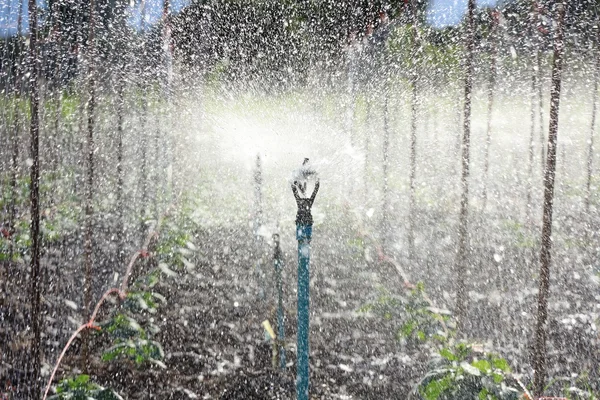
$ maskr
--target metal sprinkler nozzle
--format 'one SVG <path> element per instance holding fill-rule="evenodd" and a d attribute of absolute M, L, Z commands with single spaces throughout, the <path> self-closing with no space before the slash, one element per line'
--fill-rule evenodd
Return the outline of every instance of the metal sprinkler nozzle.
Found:
<path fill-rule="evenodd" d="M 320 183 L 316 171 L 309 166 L 308 163 L 309 159 L 305 157 L 302 167 L 296 175 L 296 178 L 291 186 L 298 208 L 295 224 L 305 226 L 312 226 L 313 220 L 311 210 L 314 201 L 319 189 Z M 317 177 L 314 189 L 312 195 L 308 198 L 306 197 L 307 179 L 312 176 Z"/>

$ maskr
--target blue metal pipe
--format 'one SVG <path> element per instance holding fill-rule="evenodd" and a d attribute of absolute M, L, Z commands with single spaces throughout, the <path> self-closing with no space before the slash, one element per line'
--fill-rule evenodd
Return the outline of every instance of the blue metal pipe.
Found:
<path fill-rule="evenodd" d="M 285 341 L 285 325 L 283 305 L 282 280 L 282 273 L 283 263 L 279 239 L 279 235 L 275 234 L 273 237 L 275 243 L 274 260 L 274 264 L 276 280 L 276 288 L 278 296 L 277 322 L 278 328 L 278 346 L 280 370 L 285 370 L 286 366 Z"/>
<path fill-rule="evenodd" d="M 296 386 L 297 400 L 308 400 L 309 396 L 309 318 L 310 302 L 309 298 L 310 270 L 310 243 L 312 235 L 312 225 L 304 225 L 298 224 L 296 232 L 298 243 L 298 310 L 297 351 L 298 355 L 297 360 L 297 379 Z"/>

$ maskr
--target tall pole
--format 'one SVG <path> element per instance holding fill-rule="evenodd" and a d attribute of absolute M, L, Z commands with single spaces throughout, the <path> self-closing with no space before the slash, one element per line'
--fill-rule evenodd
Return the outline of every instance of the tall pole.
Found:
<path fill-rule="evenodd" d="M 306 189 L 307 179 L 311 176 L 315 176 L 316 172 L 307 165 L 309 159 L 305 159 L 299 178 L 291 185 L 298 208 L 296 219 L 296 236 L 298 243 L 298 290 L 297 313 L 298 317 L 297 342 L 297 371 L 296 390 L 297 400 L 309 400 L 309 312 L 310 308 L 309 297 L 310 273 L 310 244 L 312 236 L 312 230 L 313 220 L 311 212 L 311 208 L 319 188 L 319 182 L 317 178 L 314 190 L 310 198 L 306 198 Z"/>
<path fill-rule="evenodd" d="M 310 302 L 309 298 L 310 270 L 310 243 L 312 235 L 312 225 L 298 225 L 296 234 L 298 243 L 298 321 L 297 347 L 298 351 L 297 362 L 297 400 L 308 400 L 309 392 L 309 316 Z"/>
<path fill-rule="evenodd" d="M 40 267 L 40 217 L 39 184 L 40 177 L 39 164 L 39 81 L 38 46 L 38 28 L 37 24 L 38 20 L 36 0 L 29 0 L 28 11 L 30 31 L 29 52 L 29 64 L 30 114 L 30 154 L 32 161 L 30 172 L 30 204 L 31 222 L 30 226 L 31 248 L 31 259 L 30 263 L 31 271 L 31 324 L 33 335 L 33 342 L 31 347 L 32 375 L 31 380 L 32 384 L 30 393 L 31 399 L 38 400 L 41 394 L 40 387 L 41 347 L 41 322 L 40 314 L 41 310 Z"/>
<path fill-rule="evenodd" d="M 560 99 L 562 66 L 565 7 L 564 3 L 558 3 L 558 23 L 555 34 L 554 43 L 554 52 L 552 74 L 552 83 L 550 109 L 550 118 L 546 167 L 544 182 L 544 195 L 543 218 L 540 258 L 540 265 L 537 320 L 533 365 L 534 369 L 534 396 L 537 398 L 543 395 L 545 383 L 546 365 L 546 338 L 545 325 L 547 318 L 547 313 L 549 290 L 552 241 L 552 224 L 554 187 L 556 163 L 557 137 Z"/>
<path fill-rule="evenodd" d="M 87 106 L 87 170 L 85 212 L 84 270 L 84 304 L 83 317 L 85 321 L 89 320 L 92 310 L 92 280 L 93 258 L 93 204 L 94 182 L 94 157 L 95 147 L 94 140 L 96 95 L 95 78 L 95 34 L 95 0 L 90 0 L 89 7 L 89 35 L 88 39 L 89 93 L 89 100 Z M 82 356 L 83 368 L 84 374 L 87 370 L 89 365 L 89 335 L 87 331 L 83 335 Z"/>
<path fill-rule="evenodd" d="M 278 330 L 277 335 L 279 361 L 280 369 L 285 371 L 286 365 L 286 358 L 284 340 L 285 342 L 285 322 L 283 304 L 282 270 L 283 266 L 283 258 L 280 246 L 280 239 L 278 234 L 273 234 L 274 248 L 274 265 L 276 281 L 277 299 L 278 306 L 277 309 L 277 326 Z"/>
<path fill-rule="evenodd" d="M 467 294 L 465 281 L 467 274 L 468 242 L 468 212 L 469 180 L 469 156 L 471 123 L 471 97 L 473 77 L 474 33 L 474 20 L 475 0 L 469 0 L 468 5 L 468 14 L 466 32 L 465 85 L 464 92 L 465 97 L 464 102 L 464 113 L 462 147 L 462 175 L 461 179 L 462 191 L 460 206 L 459 227 L 458 250 L 456 262 L 456 314 L 458 322 L 458 331 L 463 330 L 467 312 Z"/>

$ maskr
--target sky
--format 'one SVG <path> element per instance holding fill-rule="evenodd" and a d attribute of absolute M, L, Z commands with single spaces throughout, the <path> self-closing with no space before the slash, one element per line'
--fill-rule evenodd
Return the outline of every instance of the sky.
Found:
<path fill-rule="evenodd" d="M 461 21 L 467 9 L 468 0 L 430 0 L 430 3 L 427 14 L 427 22 L 436 27 L 441 27 L 455 25 Z M 497 2 L 497 0 L 476 0 L 477 7 L 483 7 L 494 6 Z"/>
<path fill-rule="evenodd" d="M 427 21 L 434 26 L 440 27 L 454 25 L 460 22 L 466 10 L 468 0 L 430 0 L 430 4 L 427 16 Z M 17 21 L 19 0 L 0 0 L 0 37 L 4 37 L 14 35 L 17 30 Z M 146 0 L 146 22 L 148 26 L 160 19 L 163 0 Z M 130 23 L 134 26 L 141 26 L 141 7 L 138 5 L 130 8 Z M 189 4 L 190 0 L 172 0 L 172 11 L 176 12 L 182 9 L 185 5 Z M 23 0 L 23 27 L 26 32 L 28 28 L 27 19 L 27 1 Z M 477 0 L 478 6 L 493 6 L 498 0 Z M 42 9 L 45 5 L 46 0 L 37 0 Z"/>
<path fill-rule="evenodd" d="M 13 35 L 17 32 L 17 25 L 19 0 L 0 0 L 0 37 L 5 37 Z M 146 8 L 146 24 L 151 25 L 160 19 L 162 12 L 163 0 L 145 0 Z M 130 18 L 130 23 L 134 26 L 141 26 L 141 6 L 138 4 L 129 8 Z M 190 3 L 190 0 L 171 0 L 171 8 L 173 12 L 177 12 Z M 23 8 L 23 28 L 26 33 L 28 29 L 27 12 L 28 14 L 27 0 L 22 0 Z M 46 4 L 46 0 L 36 0 L 40 8 L 45 8 Z M 135 3 L 139 3 L 139 0 L 136 0 Z"/>

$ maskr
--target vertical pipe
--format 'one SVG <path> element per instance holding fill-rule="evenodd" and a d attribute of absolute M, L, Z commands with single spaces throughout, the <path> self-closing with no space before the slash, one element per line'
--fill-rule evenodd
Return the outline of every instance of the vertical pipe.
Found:
<path fill-rule="evenodd" d="M 276 281 L 277 299 L 277 327 L 278 329 L 277 336 L 279 360 L 279 366 L 281 370 L 285 370 L 286 366 L 285 339 L 285 321 L 283 305 L 282 271 L 283 265 L 283 259 L 280 244 L 280 239 L 278 234 L 273 234 L 274 248 L 274 265 Z"/>
<path fill-rule="evenodd" d="M 31 259 L 30 263 L 31 273 L 31 326 L 33 334 L 33 340 L 31 348 L 31 368 L 32 374 L 30 395 L 32 400 L 39 400 L 41 392 L 40 387 L 41 345 L 41 326 L 40 249 L 40 209 L 39 186 L 40 175 L 39 154 L 39 72 L 38 49 L 38 20 L 36 0 L 29 0 L 28 7 L 28 13 L 30 30 L 29 51 L 29 68 L 30 74 L 29 79 L 30 101 L 30 156 L 32 160 L 30 171 L 30 211 L 31 222 L 30 226 L 31 246 Z"/>
<path fill-rule="evenodd" d="M 545 168 L 544 189 L 543 222 L 541 240 L 540 263 L 537 321 L 533 364 L 534 370 L 534 394 L 536 398 L 542 396 L 545 384 L 546 364 L 546 338 L 545 325 L 547 318 L 547 312 L 550 278 L 550 266 L 551 262 L 553 202 L 556 164 L 557 138 L 561 85 L 563 46 L 565 7 L 564 3 L 557 4 L 558 12 L 558 23 L 555 34 L 554 43 L 554 52 L 552 74 L 552 84 L 550 108 L 550 118 L 546 170 Z"/>
<path fill-rule="evenodd" d="M 304 225 L 298 224 L 296 233 L 298 244 L 298 317 L 297 350 L 298 354 L 297 361 L 297 378 L 296 387 L 297 400 L 308 400 L 309 396 L 309 311 L 310 307 L 309 300 L 310 268 L 310 244 L 312 233 L 312 225 Z"/>

